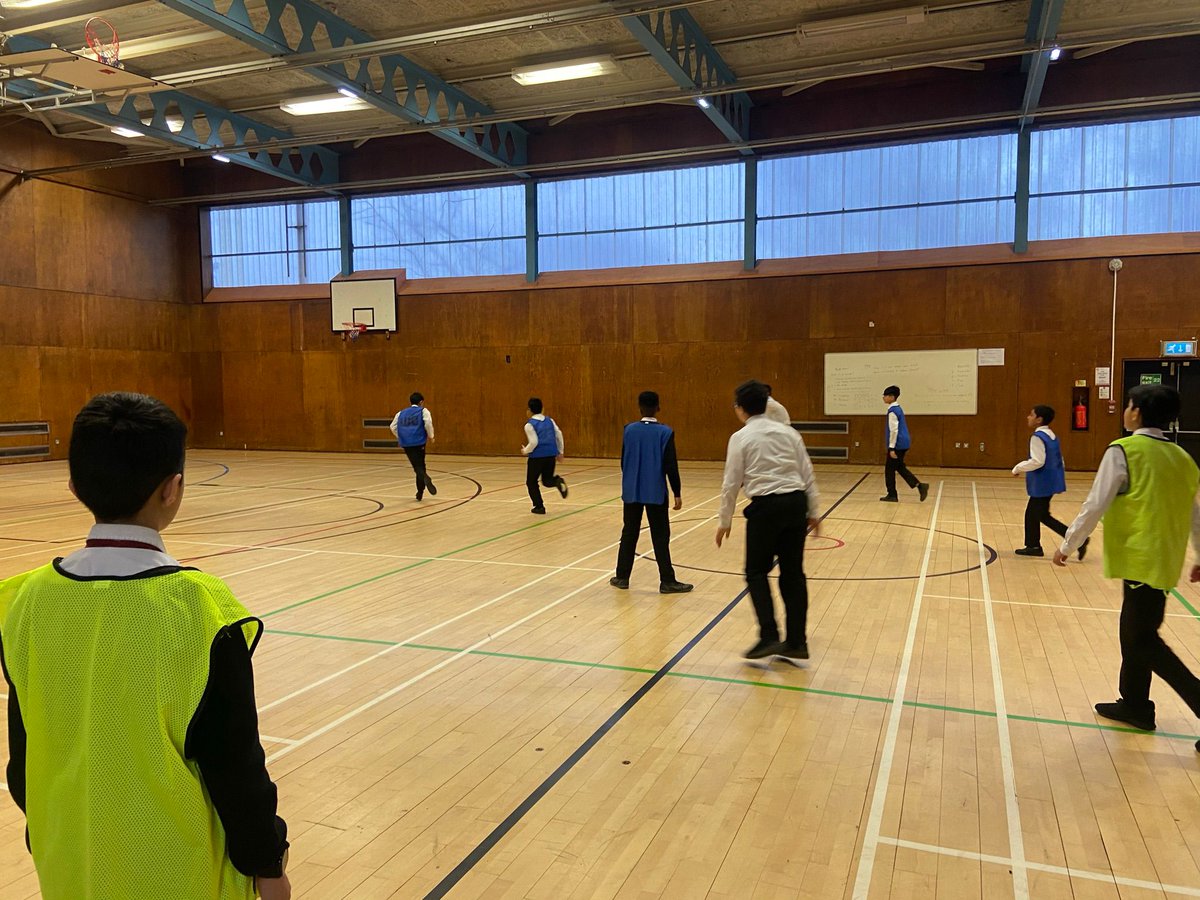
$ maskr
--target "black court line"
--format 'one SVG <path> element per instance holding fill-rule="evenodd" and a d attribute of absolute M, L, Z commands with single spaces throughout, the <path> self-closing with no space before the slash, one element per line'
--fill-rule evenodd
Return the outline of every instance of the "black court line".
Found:
<path fill-rule="evenodd" d="M 705 637 L 728 615 L 750 591 L 746 587 L 732 600 L 632 695 L 498 825 L 425 896 L 424 900 L 439 900 L 447 895 L 569 771 L 575 767 L 600 740 L 631 711 L 644 696 L 651 690 Z M 868 476 L 865 474 L 819 518 L 824 521 Z"/>

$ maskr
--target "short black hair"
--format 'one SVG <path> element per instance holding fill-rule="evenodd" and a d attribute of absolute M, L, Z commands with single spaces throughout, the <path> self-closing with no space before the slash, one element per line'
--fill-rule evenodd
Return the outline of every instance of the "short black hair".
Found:
<path fill-rule="evenodd" d="M 646 416 L 653 416 L 660 408 L 660 404 L 659 395 L 654 391 L 647 390 L 640 393 L 638 397 L 639 410 Z"/>
<path fill-rule="evenodd" d="M 409 399 L 411 404 L 416 404 L 421 402 L 425 399 L 423 395 L 419 392 L 415 392 L 411 393 Z"/>
<path fill-rule="evenodd" d="M 737 386 L 734 396 L 736 405 L 749 415 L 759 415 L 765 412 L 769 393 L 766 385 L 759 381 L 751 379 Z"/>
<path fill-rule="evenodd" d="M 536 397 L 530 397 L 527 405 L 530 412 L 535 415 L 543 413 L 543 403 L 541 399 Z"/>
<path fill-rule="evenodd" d="M 166 478 L 183 472 L 187 427 L 169 407 L 153 397 L 135 393 L 116 392 L 97 395 L 83 407 L 74 420 L 69 447 L 69 471 L 76 495 L 100 522 L 126 520 L 138 513 Z"/>
<path fill-rule="evenodd" d="M 899 398 L 900 394 L 900 388 L 896 385 L 890 385 L 883 390 L 883 395 L 890 395 Z"/>
<path fill-rule="evenodd" d="M 1047 426 L 1052 423 L 1055 417 L 1055 410 L 1051 407 L 1047 405 L 1036 405 L 1032 407 L 1032 413 L 1037 417 L 1041 418 L 1042 424 Z"/>
<path fill-rule="evenodd" d="M 1128 393 L 1128 402 L 1141 413 L 1143 427 L 1149 427 L 1167 430 L 1178 417 L 1181 409 L 1181 399 L 1178 391 L 1171 387 L 1161 384 L 1146 384 L 1133 387 Z"/>

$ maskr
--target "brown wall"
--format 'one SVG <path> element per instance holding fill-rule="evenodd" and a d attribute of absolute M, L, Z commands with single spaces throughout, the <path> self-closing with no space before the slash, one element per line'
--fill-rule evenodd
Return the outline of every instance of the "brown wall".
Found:
<path fill-rule="evenodd" d="M 839 351 L 1004 347 L 1006 366 L 979 369 L 979 416 L 914 417 L 913 465 L 1009 467 L 1026 452 L 1028 436 L 1023 415 L 1036 402 L 1056 406 L 1069 467 L 1093 467 L 1120 424 L 1095 398 L 1094 367 L 1108 365 L 1112 283 L 1105 256 L 1098 258 L 765 278 L 401 296 L 398 333 L 389 340 L 373 333 L 352 344 L 329 332 L 327 302 L 284 301 L 207 304 L 194 312 L 200 364 L 193 376 L 198 407 L 195 440 L 213 446 L 338 450 L 359 449 L 363 437 L 387 438 L 386 432 L 363 433 L 361 418 L 391 415 L 415 388 L 424 393 L 436 419 L 438 452 L 512 454 L 521 442 L 526 398 L 538 394 L 565 432 L 569 456 L 618 456 L 621 424 L 636 416 L 636 392 L 651 387 L 662 394 L 664 420 L 676 427 L 681 456 L 718 460 L 736 423 L 731 408 L 731 388 L 747 376 L 768 380 L 795 419 L 823 419 L 823 353 Z M 1117 358 L 1130 357 L 1157 356 L 1158 340 L 1200 333 L 1200 254 L 1128 257 L 1120 277 Z M 852 418 L 852 462 L 881 462 L 881 416 Z M 1076 379 L 1086 379 L 1092 391 L 1092 430 L 1081 434 L 1069 432 L 1070 389 Z M 844 438 L 812 437 L 813 446 L 843 444 Z"/>
<path fill-rule="evenodd" d="M 172 190 L 172 170 L 144 169 L 70 175 L 58 181 L 20 178 L 17 172 L 84 161 L 106 153 L 104 146 L 56 139 L 30 123 L 9 124 L 0 143 L 0 221 L 4 222 L 5 247 L 0 259 L 0 421 L 49 420 L 54 457 L 65 456 L 71 421 L 81 404 L 94 393 L 115 389 L 139 390 L 157 395 L 191 418 L 189 309 L 184 300 L 199 298 L 193 213 L 151 208 L 144 200 Z M 35 443 L 27 438 L 5 439 L 5 445 Z"/>

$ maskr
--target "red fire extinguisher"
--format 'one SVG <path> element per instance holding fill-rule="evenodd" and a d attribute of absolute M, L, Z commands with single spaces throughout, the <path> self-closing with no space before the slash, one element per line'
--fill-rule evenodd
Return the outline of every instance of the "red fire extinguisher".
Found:
<path fill-rule="evenodd" d="M 1088 411 L 1086 406 L 1081 401 L 1077 401 L 1073 408 L 1074 416 L 1074 427 L 1078 430 L 1087 430 L 1087 415 Z"/>

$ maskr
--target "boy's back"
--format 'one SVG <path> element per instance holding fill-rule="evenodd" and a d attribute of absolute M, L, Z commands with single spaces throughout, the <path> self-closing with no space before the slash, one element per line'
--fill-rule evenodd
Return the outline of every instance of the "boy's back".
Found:
<path fill-rule="evenodd" d="M 26 741 L 23 792 L 32 850 L 46 898 L 96 896 L 230 898 L 255 897 L 252 879 L 236 870 L 225 856 L 226 834 L 204 791 L 197 761 L 187 758 L 189 731 L 208 685 L 210 648 L 220 629 L 238 622 L 248 648 L 253 646 L 261 628 L 218 579 L 187 569 L 153 569 L 144 576 L 113 578 L 73 576 L 55 563 L 0 583 L 4 661 L 17 698 Z"/>

